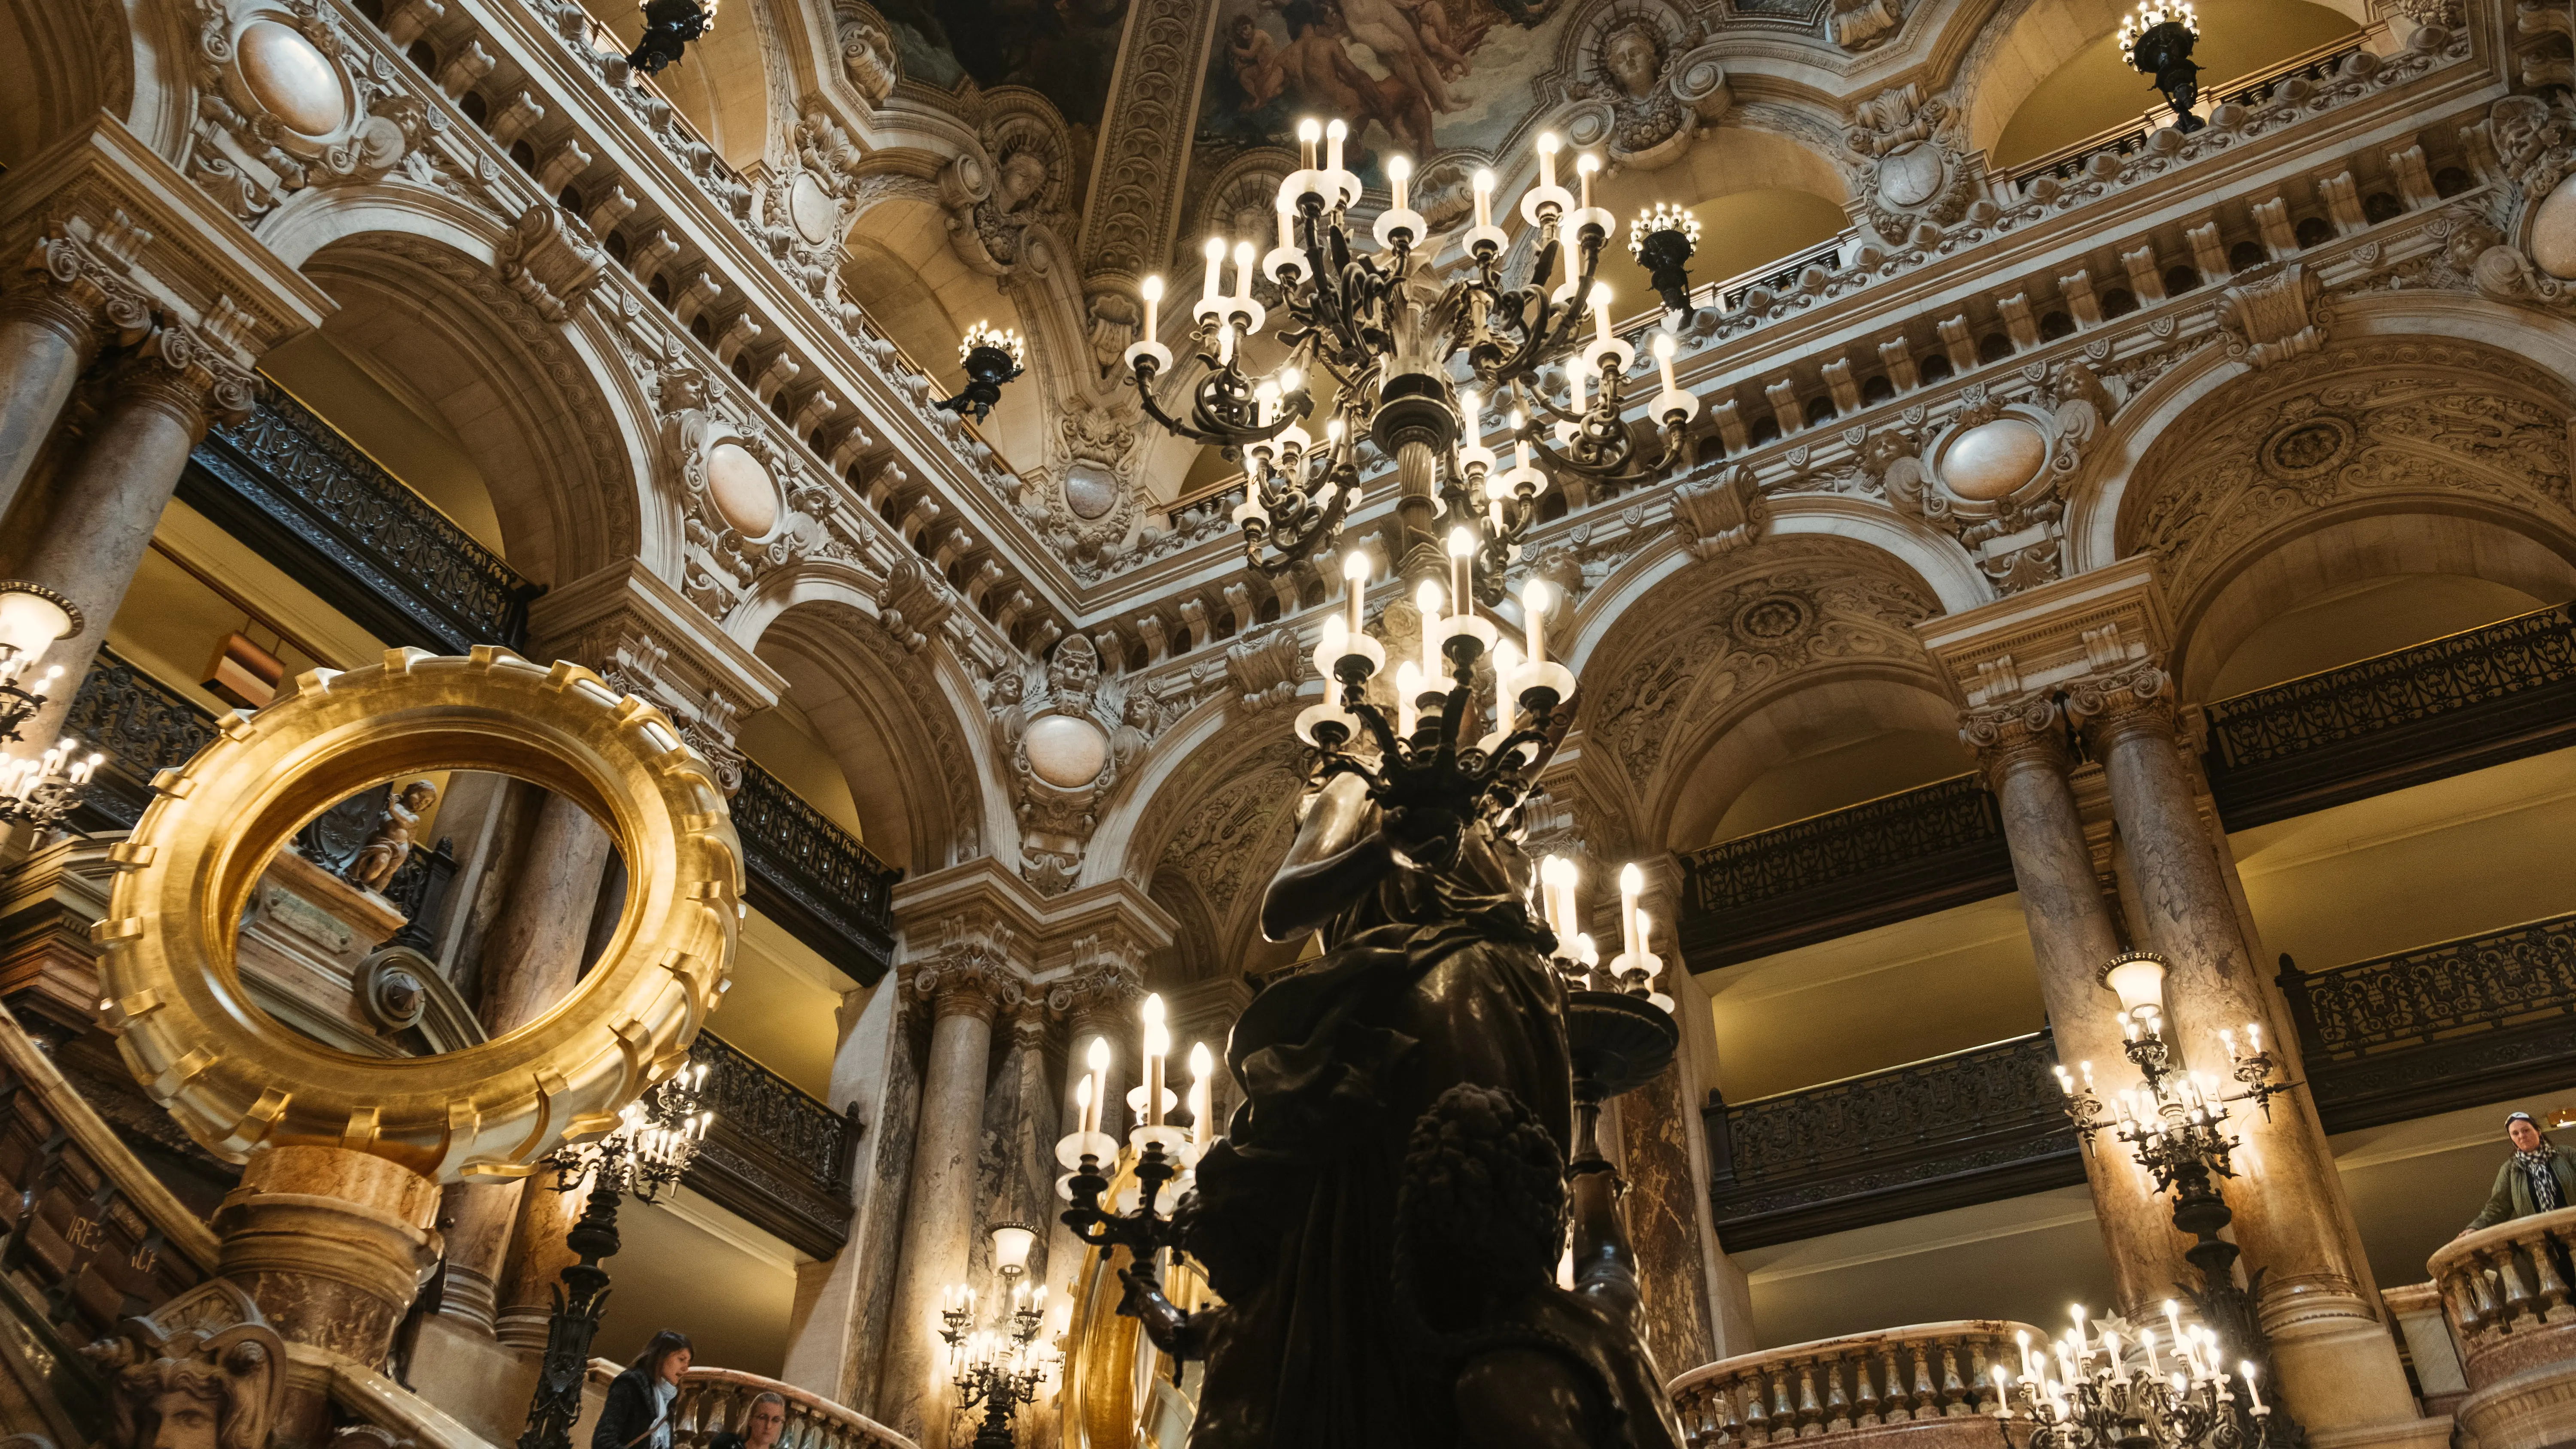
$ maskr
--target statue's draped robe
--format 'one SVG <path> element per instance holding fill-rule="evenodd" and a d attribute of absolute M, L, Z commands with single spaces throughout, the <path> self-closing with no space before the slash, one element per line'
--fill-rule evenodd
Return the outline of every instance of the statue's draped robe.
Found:
<path fill-rule="evenodd" d="M 1328 926 L 1328 955 L 1254 999 L 1235 1029 L 1226 1054 L 1245 1101 L 1196 1175 L 1206 1237 L 1192 1246 L 1229 1302 L 1215 1328 L 1192 1449 L 1432 1449 L 1458 1443 L 1449 1389 L 1461 1351 L 1524 1343 L 1578 1363 L 1618 1422 L 1647 1419 L 1643 1436 L 1615 1428 L 1600 1445 L 1669 1446 L 1662 1396 L 1632 1329 L 1592 1299 L 1546 1287 L 1468 1336 L 1431 1335 L 1401 1295 L 1395 1260 L 1397 1199 L 1408 1139 L 1417 1121 L 1448 1088 L 1463 1082 L 1509 1091 L 1551 1135 L 1561 1161 L 1570 1144 L 1572 1103 L 1562 984 L 1545 962 L 1545 937 L 1516 888 L 1527 867 L 1516 848 L 1471 825 L 1455 862 L 1438 871 L 1397 868 Z M 1552 1279 L 1553 1261 L 1513 1265 L 1518 1279 Z"/>

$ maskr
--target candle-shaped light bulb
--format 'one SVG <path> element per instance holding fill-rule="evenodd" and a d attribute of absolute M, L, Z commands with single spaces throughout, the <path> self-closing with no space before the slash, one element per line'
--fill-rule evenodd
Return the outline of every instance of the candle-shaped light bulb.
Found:
<path fill-rule="evenodd" d="M 1337 117 L 1326 126 L 1326 135 L 1328 155 L 1327 169 L 1336 172 L 1343 170 L 1343 145 L 1349 133 L 1349 127 Z"/>
<path fill-rule="evenodd" d="M 1623 937 L 1625 953 L 1632 957 L 1640 954 L 1638 922 L 1638 907 L 1643 885 L 1643 874 L 1640 867 L 1632 862 L 1622 867 L 1619 878 L 1622 902 Z"/>
<path fill-rule="evenodd" d="M 1162 1125 L 1165 1068 L 1170 1046 L 1164 1002 L 1159 994 L 1149 994 L 1145 999 L 1141 1012 L 1143 1024 L 1143 1046 L 1146 1063 L 1145 1104 L 1147 1126 Z"/>
<path fill-rule="evenodd" d="M 1213 1068 L 1213 1058 L 1206 1043 L 1194 1043 L 1189 1057 L 1192 1079 L 1190 1094 L 1193 1145 L 1204 1148 L 1211 1135 L 1212 1085 L 1210 1080 Z"/>
<path fill-rule="evenodd" d="M 1459 406 L 1462 423 L 1467 441 L 1471 444 L 1479 443 L 1481 438 L 1482 395 L 1476 388 L 1462 388 L 1459 393 Z"/>
<path fill-rule="evenodd" d="M 1237 242 L 1234 248 L 1234 256 L 1237 268 L 1237 297 L 1246 301 L 1250 299 L 1254 276 L 1256 249 L 1249 240 Z"/>
<path fill-rule="evenodd" d="M 1210 235 L 1203 248 L 1206 266 L 1204 283 L 1203 300 L 1212 302 L 1220 296 L 1222 266 L 1226 253 L 1226 241 L 1222 236 Z"/>
<path fill-rule="evenodd" d="M 1543 579 L 1531 578 L 1524 583 L 1522 594 L 1525 628 L 1525 648 L 1528 660 L 1531 664 L 1542 664 L 1548 662 L 1545 647 L 1545 615 L 1552 602 L 1552 587 Z"/>
<path fill-rule="evenodd" d="M 1163 277 L 1158 274 L 1146 277 L 1140 287 L 1145 307 L 1143 337 L 1150 341 L 1157 335 L 1159 306 L 1164 295 L 1165 285 Z"/>
<path fill-rule="evenodd" d="M 1571 411 L 1580 414 L 1587 411 L 1589 407 L 1586 383 L 1590 368 L 1580 356 L 1568 360 L 1566 367 L 1571 403 Z M 1574 424 L 1559 424 L 1560 429 L 1571 429 Z M 1565 438 L 1561 432 L 1560 442 Z"/>
<path fill-rule="evenodd" d="M 1657 361 L 1662 389 L 1667 392 L 1678 392 L 1674 361 L 1678 345 L 1670 333 L 1658 331 L 1653 339 L 1652 350 Z"/>
<path fill-rule="evenodd" d="M 2258 1415 L 2264 1414 L 2268 1412 L 2261 1399 L 2256 1384 L 2257 1373 L 2255 1364 L 2250 1360 L 2242 1360 L 2239 1366 L 2239 1372 L 2244 1382 L 2252 1412 Z"/>
<path fill-rule="evenodd" d="M 1295 213 L 1284 193 L 1276 212 L 1279 238 L 1277 245 L 1282 249 L 1294 248 L 1295 243 L 1294 229 Z"/>
<path fill-rule="evenodd" d="M 1391 187 L 1392 209 L 1402 211 L 1408 208 L 1408 183 L 1412 173 L 1412 165 L 1408 157 L 1401 154 L 1389 156 L 1384 165 Z"/>
<path fill-rule="evenodd" d="M 1267 427 L 1275 420 L 1280 403 L 1280 389 L 1275 382 L 1266 380 L 1255 387 L 1256 426 Z"/>
<path fill-rule="evenodd" d="M 1398 708 L 1397 733 L 1399 737 L 1409 738 L 1415 730 L 1416 701 L 1421 689 L 1422 674 L 1419 666 L 1412 661 L 1403 661 L 1396 671 L 1395 689 Z"/>
<path fill-rule="evenodd" d="M 1218 364 L 1222 367 L 1230 367 L 1234 365 L 1236 344 L 1236 323 L 1229 317 L 1219 328 Z"/>
<path fill-rule="evenodd" d="M 1423 579 L 1415 590 L 1415 601 L 1421 622 L 1421 643 L 1423 686 L 1428 689 L 1442 674 L 1438 644 L 1439 637 L 1434 625 L 1443 612 L 1444 592 L 1442 585 L 1435 579 Z"/>
<path fill-rule="evenodd" d="M 1524 471 L 1530 469 L 1532 461 L 1531 446 L 1527 437 L 1521 435 L 1526 423 L 1525 414 L 1517 407 L 1508 416 L 1508 427 L 1515 436 L 1517 468 Z"/>
<path fill-rule="evenodd" d="M 2261 1028 L 2259 1023 L 2249 1022 L 2246 1027 L 2247 1036 L 2250 1054 L 2258 1055 L 2262 1054 L 2261 1040 Z"/>
<path fill-rule="evenodd" d="M 1093 1079 L 1087 1075 L 1078 1082 L 1076 1090 L 1077 1117 L 1080 1124 L 1079 1131 L 1086 1134 L 1096 1130 L 1096 1101 Z"/>
<path fill-rule="evenodd" d="M 1451 603 L 1457 617 L 1466 617 L 1474 612 L 1469 571 L 1476 546 L 1476 535 L 1464 525 L 1451 529 L 1446 542 L 1447 551 L 1452 561 Z"/>
<path fill-rule="evenodd" d="M 1594 175 L 1601 169 L 1601 161 L 1595 153 L 1585 152 L 1578 156 L 1576 165 L 1580 189 L 1580 206 L 1588 211 L 1592 206 L 1592 188 Z"/>
<path fill-rule="evenodd" d="M 1607 340 L 1611 335 L 1611 290 L 1606 283 L 1595 282 L 1590 293 L 1590 304 L 1593 312 L 1597 332 L 1602 339 Z"/>
<path fill-rule="evenodd" d="M 1365 553 L 1354 550 L 1345 554 L 1342 571 L 1345 580 L 1348 600 L 1348 613 L 1347 628 L 1354 637 L 1361 633 L 1365 587 L 1372 570 L 1371 562 Z"/>
<path fill-rule="evenodd" d="M 1495 174 L 1488 168 L 1479 168 L 1473 173 L 1472 180 L 1476 222 L 1476 227 L 1485 228 L 1492 225 L 1492 196 L 1496 183 Z"/>
<path fill-rule="evenodd" d="M 1535 147 L 1540 162 L 1542 188 L 1552 188 L 1556 185 L 1555 168 L 1555 158 L 1562 144 L 1560 139 L 1554 132 L 1543 132 L 1536 138 Z"/>
<path fill-rule="evenodd" d="M 1309 171 L 1315 168 L 1317 144 L 1323 135 L 1321 123 L 1310 117 L 1301 120 L 1297 125 L 1296 133 L 1301 146 L 1301 167 Z"/>

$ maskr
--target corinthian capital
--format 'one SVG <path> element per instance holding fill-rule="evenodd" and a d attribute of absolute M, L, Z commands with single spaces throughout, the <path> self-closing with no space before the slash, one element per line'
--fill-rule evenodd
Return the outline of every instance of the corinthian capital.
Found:
<path fill-rule="evenodd" d="M 2172 678 L 2156 664 L 2146 663 L 2071 682 L 2065 687 L 2066 711 L 2086 735 L 2089 747 L 2132 730 L 2149 729 L 2172 733 L 2176 721 Z"/>
<path fill-rule="evenodd" d="M 1979 768 L 1992 783 L 2007 770 L 2022 764 L 2043 763 L 2062 772 L 2070 761 L 2064 728 L 2065 716 L 2053 698 L 2033 697 L 2002 707 L 1962 712 L 1960 738 L 1976 755 Z"/>
<path fill-rule="evenodd" d="M 1076 964 L 1070 974 L 1049 984 L 1046 998 L 1048 1007 L 1054 1012 L 1078 1016 L 1121 1015 L 1144 996 L 1142 964 L 1143 944 L 1113 933 L 1094 933 L 1077 939 L 1073 953 Z"/>
<path fill-rule="evenodd" d="M 257 394 L 254 374 L 214 348 L 185 323 L 169 322 L 153 331 L 133 357 L 119 370 L 115 385 L 118 397 L 163 410 L 194 432 L 200 432 L 211 420 L 238 421 L 248 417 Z"/>
<path fill-rule="evenodd" d="M 86 352 L 103 340 L 102 329 L 113 331 L 123 342 L 132 343 L 149 332 L 154 308 L 150 298 L 128 278 L 133 256 L 152 239 L 119 211 L 107 227 L 79 229 L 60 219 L 49 224 L 24 261 L 22 272 L 0 309 L 8 315 L 40 321 Z"/>
<path fill-rule="evenodd" d="M 940 921 L 936 948 L 911 965 L 908 980 L 914 998 L 933 1003 L 936 1016 L 971 1015 L 990 1023 L 1004 1007 L 1016 1007 L 1028 996 L 1028 979 L 1016 964 L 1018 936 L 1007 924 L 988 912 L 967 912 Z"/>

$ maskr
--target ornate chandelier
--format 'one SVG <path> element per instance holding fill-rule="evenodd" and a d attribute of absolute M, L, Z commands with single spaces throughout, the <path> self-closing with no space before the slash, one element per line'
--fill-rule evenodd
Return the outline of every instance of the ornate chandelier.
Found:
<path fill-rule="evenodd" d="M 1175 436 L 1220 447 L 1246 465 L 1247 499 L 1236 511 L 1250 566 L 1273 575 L 1333 547 L 1361 485 L 1358 445 L 1364 437 L 1396 462 L 1407 576 L 1436 577 L 1442 558 L 1434 523 L 1445 510 L 1451 540 L 1467 536 L 1483 603 L 1499 602 L 1502 576 L 1550 481 L 1575 478 L 1610 487 L 1658 477 L 1682 457 L 1683 431 L 1700 407 L 1673 379 L 1671 334 L 1654 338 L 1662 388 L 1647 405 L 1662 447 L 1649 459 L 1624 421 L 1637 349 L 1613 330 L 1608 289 L 1594 281 L 1597 261 L 1618 223 L 1591 195 L 1601 159 L 1587 152 L 1575 160 L 1579 196 L 1558 183 L 1559 137 L 1537 137 L 1539 180 L 1519 201 L 1536 241 L 1526 280 L 1509 286 L 1502 275 L 1511 237 L 1494 223 L 1494 173 L 1473 173 L 1474 216 L 1444 277 L 1425 217 L 1410 206 L 1411 161 L 1388 157 L 1389 202 L 1368 229 L 1374 252 L 1355 243 L 1353 209 L 1365 196 L 1361 178 L 1343 164 L 1347 125 L 1306 120 L 1299 127 L 1303 164 L 1280 184 L 1277 245 L 1261 256 L 1251 240 L 1208 239 L 1204 293 L 1192 307 L 1202 372 L 1177 418 L 1154 398 L 1154 382 L 1175 367 L 1172 351 L 1156 339 L 1164 279 L 1146 278 L 1144 337 L 1125 352 L 1145 412 Z M 1686 266 L 1697 232 L 1689 213 L 1660 206 L 1641 221 L 1635 244 L 1667 301 L 1689 302 Z M 1246 344 L 1275 322 L 1287 359 L 1262 377 L 1247 373 Z M 1316 378 L 1330 378 L 1338 396 L 1320 441 L 1307 429 Z M 1503 412 L 1510 465 L 1488 441 L 1487 409 Z M 1256 276 L 1269 282 L 1275 301 L 1256 298 Z M 1235 268 L 1232 292 L 1222 286 L 1229 255 Z"/>
<path fill-rule="evenodd" d="M 2187 134 L 2203 128 L 2206 124 L 2193 110 L 2198 98 L 2197 76 L 2201 67 L 2190 58 L 2199 35 L 2196 17 L 2189 0 L 2141 0 L 2134 15 L 2122 19 L 2118 43 L 2131 67 L 2150 77 L 2176 113 L 2175 130 Z"/>
<path fill-rule="evenodd" d="M 687 44 L 702 39 L 712 28 L 721 0 L 642 0 L 639 5 L 645 28 L 637 46 L 626 58 L 629 65 L 643 74 L 654 75 L 683 58 Z"/>
<path fill-rule="evenodd" d="M 79 609 L 57 592 L 27 581 L 0 581 L 0 743 L 20 740 L 22 727 L 45 708 L 66 671 L 59 665 L 30 680 L 35 665 L 54 641 L 79 633 L 84 624 Z M 0 757 L 0 825 L 24 824 L 41 830 L 56 825 L 76 807 L 88 781 L 106 757 L 100 752 L 83 753 L 75 739 L 66 735 L 50 748 L 33 755 Z"/>
<path fill-rule="evenodd" d="M 1003 1311 L 992 1328 L 978 1329 L 976 1294 L 962 1283 L 949 1289 L 941 1311 L 941 1338 L 949 1347 L 952 1381 L 959 1393 L 959 1409 L 971 1411 L 980 1404 L 984 1410 L 971 1449 L 1009 1449 L 1017 1442 L 1012 1425 L 1019 1406 L 1033 1401 L 1058 1362 L 1059 1352 L 1035 1343 L 1045 1319 L 1046 1287 L 1031 1290 L 1023 1280 L 1036 1232 L 1027 1226 L 1005 1225 L 991 1229 L 996 1271 L 1004 1279 Z"/>
<path fill-rule="evenodd" d="M 2257 1389 L 2257 1365 L 2245 1359 L 2232 1376 L 2224 1366 L 2217 1336 L 2205 1327 L 2182 1323 L 2175 1301 L 2164 1303 L 2167 1332 L 2161 1357 L 2155 1330 L 2104 1320 L 2089 1334 L 2085 1309 L 2072 1308 L 2073 1326 L 2063 1338 L 2038 1351 L 2025 1331 L 2018 1335 L 2022 1366 L 2019 1378 L 2000 1363 L 1991 1369 L 1998 1393 L 1996 1415 L 2009 1445 L 2013 1418 L 2028 1421 L 2027 1449 L 2268 1449 L 2297 1442 L 2296 1425 L 2277 1420 Z"/>

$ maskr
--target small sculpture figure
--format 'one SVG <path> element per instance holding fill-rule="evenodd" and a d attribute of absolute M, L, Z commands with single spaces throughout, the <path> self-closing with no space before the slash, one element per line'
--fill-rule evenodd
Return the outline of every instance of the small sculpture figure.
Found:
<path fill-rule="evenodd" d="M 352 860 L 345 878 L 362 889 L 383 893 L 408 857 L 422 817 L 435 806 L 439 795 L 437 784 L 425 778 L 406 783 L 389 797 L 383 823 Z"/>

